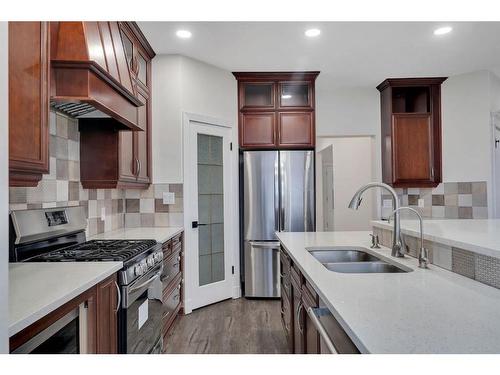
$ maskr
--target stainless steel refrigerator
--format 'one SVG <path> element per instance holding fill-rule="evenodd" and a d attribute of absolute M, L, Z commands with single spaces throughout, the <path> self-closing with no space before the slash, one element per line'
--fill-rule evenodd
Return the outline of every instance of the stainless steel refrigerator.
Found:
<path fill-rule="evenodd" d="M 280 297 L 279 259 L 279 244 L 275 232 L 279 231 L 302 232 L 315 230 L 314 155 L 314 151 L 244 151 L 242 157 L 242 195 L 243 199 L 242 210 L 242 249 L 244 289 L 246 297 Z"/>

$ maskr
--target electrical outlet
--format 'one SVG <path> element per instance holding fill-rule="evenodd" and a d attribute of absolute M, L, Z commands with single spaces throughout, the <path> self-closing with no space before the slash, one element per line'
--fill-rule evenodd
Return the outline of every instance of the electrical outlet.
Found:
<path fill-rule="evenodd" d="M 423 208 L 424 206 L 424 199 L 418 199 L 418 207 Z"/>
<path fill-rule="evenodd" d="M 167 204 L 172 205 L 170 204 L 175 204 L 175 194 L 172 192 L 163 192 L 163 204 Z"/>
<path fill-rule="evenodd" d="M 102 207 L 101 210 L 101 220 L 104 221 L 105 221 L 106 211 L 105 207 Z"/>

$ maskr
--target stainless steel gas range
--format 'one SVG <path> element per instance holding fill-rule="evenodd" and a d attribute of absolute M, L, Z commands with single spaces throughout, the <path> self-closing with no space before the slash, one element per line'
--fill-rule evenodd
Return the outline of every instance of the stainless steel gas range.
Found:
<path fill-rule="evenodd" d="M 122 261 L 124 265 L 118 276 L 117 292 L 119 296 L 118 325 L 119 353 L 160 353 L 162 349 L 161 326 L 163 313 L 161 276 L 163 269 L 163 256 L 161 245 L 153 240 L 96 240 L 86 241 L 85 234 L 86 220 L 83 206 L 19 211 L 11 212 L 11 240 L 9 256 L 11 262 L 57 262 Z"/>

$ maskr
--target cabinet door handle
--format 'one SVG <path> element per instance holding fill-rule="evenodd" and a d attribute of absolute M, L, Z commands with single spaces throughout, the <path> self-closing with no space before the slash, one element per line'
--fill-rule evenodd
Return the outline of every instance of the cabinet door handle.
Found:
<path fill-rule="evenodd" d="M 121 292 L 119 287 L 116 281 L 114 283 L 116 288 L 117 294 L 117 305 L 115 311 L 115 313 L 117 313 L 120 307 L 121 303 Z"/>
<path fill-rule="evenodd" d="M 135 157 L 134 156 L 135 166 L 135 171 L 134 175 L 137 177 L 139 174 L 139 159 Z"/>
<path fill-rule="evenodd" d="M 303 306 L 301 302 L 299 302 L 299 306 L 298 307 L 296 316 L 297 318 L 297 323 L 299 331 L 302 335 L 303 331 L 303 327 L 301 327 L 301 323 L 300 316 L 301 311 L 303 308 Z"/>
<path fill-rule="evenodd" d="M 137 176 L 139 176 L 142 168 L 142 164 L 140 160 L 138 159 L 137 158 L 138 162 L 138 169 Z"/>

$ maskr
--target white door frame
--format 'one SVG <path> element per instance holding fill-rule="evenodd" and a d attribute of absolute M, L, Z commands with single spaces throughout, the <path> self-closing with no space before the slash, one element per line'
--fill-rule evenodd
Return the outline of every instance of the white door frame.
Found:
<path fill-rule="evenodd" d="M 199 279 L 194 276 L 192 272 L 199 272 L 196 268 L 198 263 L 192 255 L 187 252 L 195 248 L 197 256 L 198 244 L 194 243 L 192 221 L 197 220 L 196 214 L 197 209 L 188 195 L 192 188 L 194 183 L 196 170 L 188 167 L 185 161 L 189 159 L 190 148 L 188 146 L 190 143 L 188 128 L 193 121 L 204 125 L 227 128 L 230 130 L 230 140 L 233 146 L 230 153 L 229 178 L 229 183 L 230 189 L 223 194 L 228 195 L 228 201 L 232 203 L 229 208 L 227 223 L 231 226 L 231 230 L 224 233 L 228 243 L 233 250 L 228 253 L 228 257 L 234 267 L 234 274 L 230 274 L 232 286 L 232 299 L 241 297 L 241 292 L 239 276 L 240 272 L 239 229 L 239 202 L 238 195 L 239 191 L 238 166 L 238 154 L 236 138 L 237 134 L 230 122 L 220 119 L 208 116 L 185 112 L 183 112 L 183 168 L 184 182 L 183 186 L 184 208 L 185 251 L 184 256 L 184 310 L 186 314 L 191 313 L 193 309 L 197 307 L 192 299 L 193 292 L 196 287 L 195 282 Z"/>
<path fill-rule="evenodd" d="M 491 140 L 490 144 L 491 150 L 492 169 L 491 188 L 491 193 L 488 188 L 488 194 L 491 194 L 491 199 L 488 199 L 488 217 L 493 218 L 500 218 L 500 211 L 497 207 L 499 203 L 498 200 L 498 194 L 500 194 L 500 187 L 496 182 L 498 170 L 500 169 L 500 165 L 497 165 L 496 156 L 496 150 L 495 143 L 497 128 L 497 123 L 500 119 L 500 112 L 493 112 L 490 114 L 491 130 Z"/>

